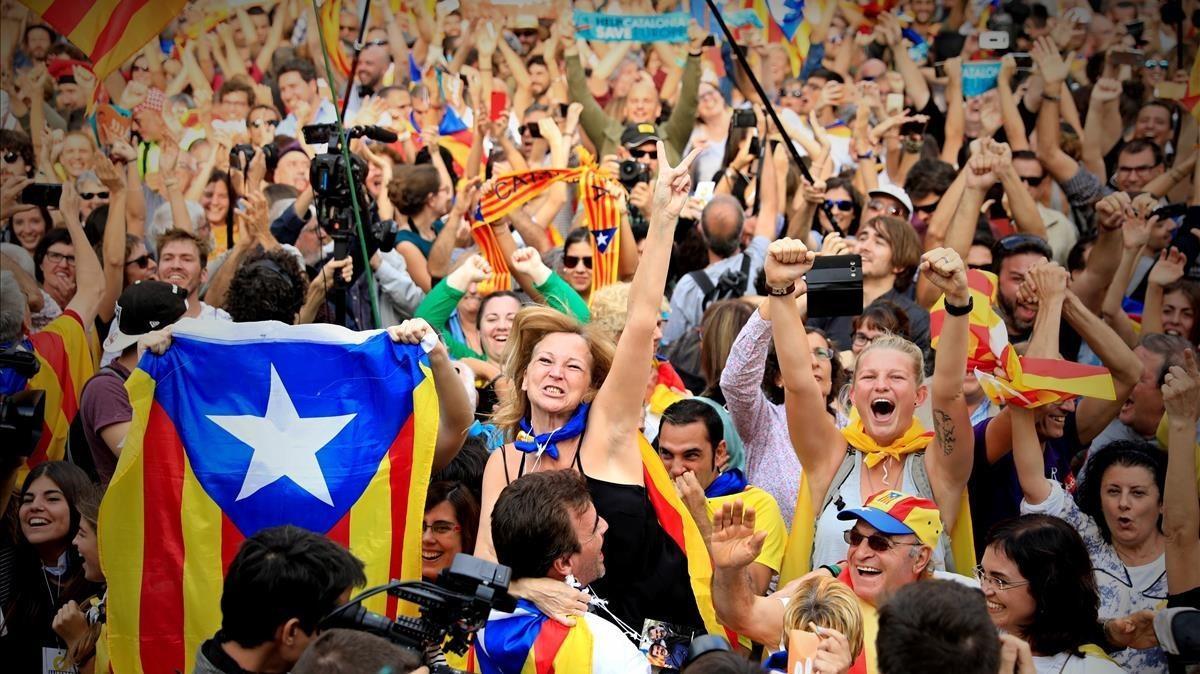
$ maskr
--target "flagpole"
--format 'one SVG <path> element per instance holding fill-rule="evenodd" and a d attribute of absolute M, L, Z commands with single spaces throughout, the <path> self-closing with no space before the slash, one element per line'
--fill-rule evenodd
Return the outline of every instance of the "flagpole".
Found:
<path fill-rule="evenodd" d="M 361 0 L 363 8 L 358 37 L 356 42 L 350 71 L 347 77 L 346 90 L 341 111 L 337 111 L 336 95 L 330 86 L 330 97 L 338 117 L 337 129 L 339 136 L 339 146 L 343 157 L 346 179 L 351 194 L 351 205 L 357 237 L 359 242 L 370 302 L 373 328 L 382 328 L 374 279 L 364 236 L 357 189 L 352 172 L 352 160 L 349 152 L 348 141 L 344 126 L 344 116 L 351 92 L 369 16 L 370 0 Z M 321 21 L 317 0 L 311 0 L 316 24 L 312 28 L 318 31 L 318 39 L 321 47 L 328 82 L 335 82 L 328 50 L 320 25 Z M 342 304 L 334 303 L 338 307 L 336 320 L 340 323 L 344 323 L 345 299 L 343 290 Z M 339 280 L 335 277 L 335 286 Z"/>
<path fill-rule="evenodd" d="M 730 47 L 757 93 L 765 109 L 780 133 L 786 140 L 785 145 L 804 178 L 811 184 L 815 185 L 816 181 L 807 167 L 803 163 L 798 151 L 795 147 L 764 89 L 753 72 L 741 47 L 734 38 L 714 0 L 705 0 L 725 36 Z M 841 235 L 845 235 L 833 217 L 832 208 L 828 203 L 824 203 L 821 207 L 834 231 Z"/>

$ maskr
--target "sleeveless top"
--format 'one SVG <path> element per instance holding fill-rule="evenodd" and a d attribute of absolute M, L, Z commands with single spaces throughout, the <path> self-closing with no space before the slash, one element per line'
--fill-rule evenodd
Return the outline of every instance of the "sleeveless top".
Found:
<path fill-rule="evenodd" d="M 836 517 L 841 510 L 846 509 L 861 508 L 864 502 L 864 496 L 861 492 L 861 479 L 864 453 L 855 451 L 854 467 L 837 490 L 838 496 L 818 515 L 816 526 L 812 559 L 812 568 L 830 564 L 837 564 L 847 558 L 847 547 L 844 537 L 844 532 L 850 529 L 857 520 L 840 520 Z M 904 459 L 901 483 L 896 489 L 907 494 L 918 494 L 918 489 L 912 477 L 912 471 L 908 470 L 908 460 L 916 454 L 908 454 Z M 945 570 L 945 552 L 943 544 L 940 540 L 933 554 L 934 570 Z"/>
<path fill-rule="evenodd" d="M 607 602 L 611 612 L 635 630 L 641 632 L 646 618 L 676 625 L 684 633 L 691 631 L 701 635 L 706 632 L 691 586 L 686 555 L 662 529 L 644 486 L 613 483 L 588 476 L 582 464 L 580 449 L 587 430 L 585 426 L 571 466 L 584 476 L 597 513 L 609 524 L 603 544 L 605 575 L 590 584 L 596 595 Z M 527 454 L 522 453 L 517 478 L 524 474 Z M 512 483 L 504 460 L 506 482 Z"/>

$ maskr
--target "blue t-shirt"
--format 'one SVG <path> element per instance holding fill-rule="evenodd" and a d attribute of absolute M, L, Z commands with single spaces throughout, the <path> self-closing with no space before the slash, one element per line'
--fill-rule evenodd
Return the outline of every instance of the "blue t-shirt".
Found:
<path fill-rule="evenodd" d="M 425 239 L 414 229 L 405 229 L 397 232 L 396 241 L 397 245 L 404 242 L 409 242 L 416 246 L 427 260 L 432 248 L 433 242 Z M 433 228 L 435 235 L 441 231 L 444 224 L 442 220 L 438 219 L 433 224 Z"/>
<path fill-rule="evenodd" d="M 977 556 L 982 556 L 987 533 L 995 523 L 1020 515 L 1020 505 L 1023 496 L 1011 451 L 989 465 L 987 457 L 986 430 L 993 419 L 988 418 L 974 426 L 975 446 L 974 466 L 968 484 L 971 513 Z M 1075 411 L 1071 411 L 1066 417 L 1063 437 L 1044 442 L 1045 477 L 1062 483 L 1070 489 L 1072 485 L 1071 461 L 1075 455 L 1087 447 L 1079 442 Z"/>

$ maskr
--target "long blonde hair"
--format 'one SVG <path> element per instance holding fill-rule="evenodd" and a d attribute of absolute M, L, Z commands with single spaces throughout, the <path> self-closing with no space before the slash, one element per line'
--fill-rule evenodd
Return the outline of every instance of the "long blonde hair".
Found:
<path fill-rule="evenodd" d="M 521 308 L 514 319 L 505 353 L 503 371 L 512 383 L 512 393 L 501 400 L 493 415 L 493 422 L 505 431 L 508 437 L 514 437 L 520 421 L 528 416 L 530 411 L 528 395 L 519 387 L 532 360 L 535 347 L 548 335 L 558 333 L 577 334 L 585 340 L 592 358 L 591 380 L 588 391 L 583 398 L 586 403 L 592 400 L 607 377 L 615 356 L 615 345 L 604 329 L 588 324 L 582 324 L 572 317 L 550 308 L 539 306 Z"/>
<path fill-rule="evenodd" d="M 822 574 L 802 580 L 792 593 L 784 615 L 784 639 L 790 630 L 808 630 L 810 621 L 818 626 L 837 630 L 847 638 L 852 659 L 856 658 L 863 648 L 863 622 L 856 595 L 848 586 L 831 577 Z"/>

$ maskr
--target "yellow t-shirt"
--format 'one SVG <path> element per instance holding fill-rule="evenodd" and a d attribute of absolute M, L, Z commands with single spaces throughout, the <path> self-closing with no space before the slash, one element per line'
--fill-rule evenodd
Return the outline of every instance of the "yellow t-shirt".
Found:
<path fill-rule="evenodd" d="M 783 556 L 787 546 L 787 527 L 775 499 L 768 493 L 754 486 L 748 486 L 743 492 L 707 499 L 707 512 L 711 522 L 714 511 L 725 503 L 740 499 L 745 505 L 753 507 L 755 512 L 755 530 L 768 532 L 762 551 L 755 561 L 768 567 L 776 572 L 780 571 Z"/>

